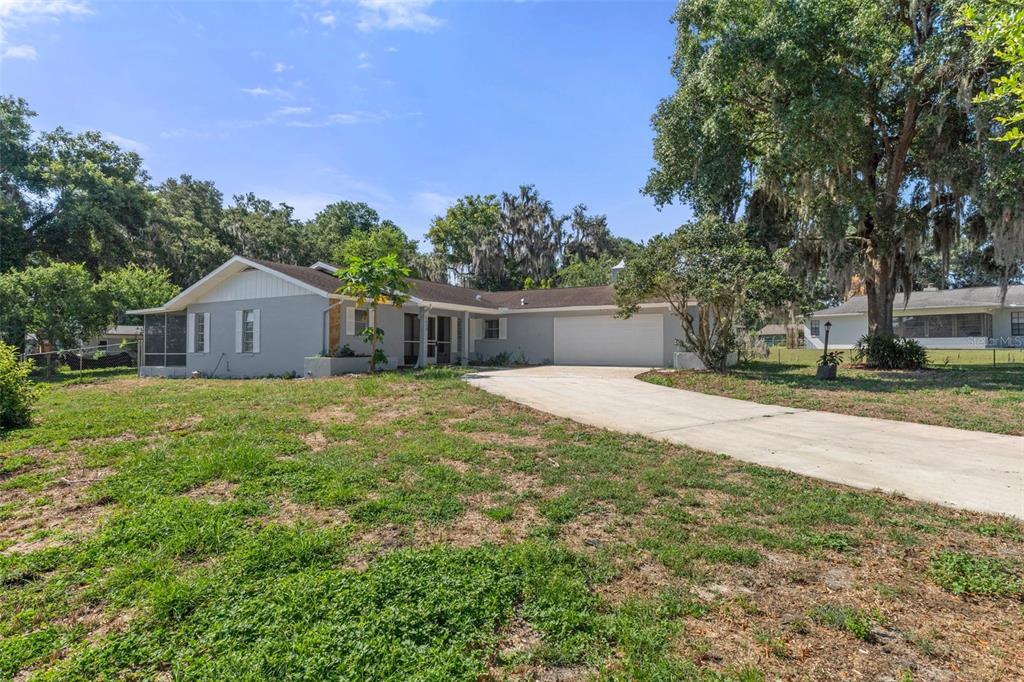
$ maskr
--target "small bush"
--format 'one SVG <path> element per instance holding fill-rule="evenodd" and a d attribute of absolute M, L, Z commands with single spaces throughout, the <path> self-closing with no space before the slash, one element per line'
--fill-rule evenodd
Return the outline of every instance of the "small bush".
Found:
<path fill-rule="evenodd" d="M 29 376 L 32 368 L 32 361 L 18 362 L 15 347 L 0 342 L 0 431 L 27 426 L 31 420 L 31 407 L 37 397 Z"/>
<path fill-rule="evenodd" d="M 926 366 L 928 361 L 926 349 L 915 340 L 888 335 L 865 335 L 858 340 L 854 353 L 854 359 L 870 368 L 911 370 L 920 369 Z"/>
<path fill-rule="evenodd" d="M 965 552 L 943 551 L 933 557 L 929 573 L 933 581 L 941 587 L 954 594 L 970 594 L 994 596 L 1024 596 L 1024 579 L 1019 572 L 1020 564 L 1007 560 L 973 555 Z"/>

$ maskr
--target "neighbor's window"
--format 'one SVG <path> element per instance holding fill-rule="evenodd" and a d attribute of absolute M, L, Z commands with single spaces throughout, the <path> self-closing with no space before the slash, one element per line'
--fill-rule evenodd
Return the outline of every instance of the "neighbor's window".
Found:
<path fill-rule="evenodd" d="M 810 333 L 811 337 L 816 338 L 820 336 L 820 320 L 810 320 Z"/>
<path fill-rule="evenodd" d="M 498 339 L 500 334 L 499 319 L 486 319 L 484 323 L 484 339 Z"/>
<path fill-rule="evenodd" d="M 368 310 L 356 309 L 354 312 L 354 329 L 356 336 L 361 334 L 369 327 L 369 314 Z"/>
<path fill-rule="evenodd" d="M 205 337 L 206 333 L 205 326 L 205 315 L 202 313 L 197 313 L 194 318 L 194 346 L 195 352 L 203 352 L 205 347 Z"/>
<path fill-rule="evenodd" d="M 1024 336 L 1024 312 L 1011 312 L 1011 334 L 1014 336 Z"/>
<path fill-rule="evenodd" d="M 254 310 L 251 309 L 247 310 L 243 310 L 242 321 L 242 353 L 252 353 L 254 348 Z"/>

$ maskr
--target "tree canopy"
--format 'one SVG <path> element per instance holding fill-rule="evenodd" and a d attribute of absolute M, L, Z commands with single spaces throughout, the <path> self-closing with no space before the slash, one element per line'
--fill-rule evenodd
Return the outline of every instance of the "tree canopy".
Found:
<path fill-rule="evenodd" d="M 750 245 L 745 238 L 744 224 L 726 223 L 720 217 L 709 216 L 695 223 L 685 225 L 671 235 L 656 235 L 628 263 L 615 284 L 616 299 L 621 316 L 628 317 L 639 312 L 642 303 L 653 298 L 667 301 L 682 324 L 682 338 L 677 340 L 681 347 L 696 354 L 708 369 L 724 370 L 727 356 L 738 348 L 736 333 L 738 327 L 758 329 L 770 312 L 801 297 L 801 290 L 796 281 L 787 274 L 783 263 L 784 251 L 776 252 L 774 260 L 765 250 Z"/>
<path fill-rule="evenodd" d="M 933 240 L 947 265 L 951 247 L 963 237 L 981 246 L 989 243 L 1004 283 L 1024 254 L 1024 157 L 992 139 L 1005 132 L 992 103 L 971 104 L 972 97 L 1007 72 L 1004 64 L 977 46 L 960 20 L 962 0 L 889 0 L 867 3 L 856 0 L 772 0 L 754 4 L 741 0 L 683 0 L 673 16 L 678 28 L 672 72 L 679 83 L 675 94 L 660 103 L 654 117 L 656 163 L 644 190 L 661 205 L 678 199 L 692 204 L 700 215 L 717 215 L 730 222 L 757 191 L 773 201 L 792 233 L 795 263 L 801 265 L 809 281 L 822 271 L 847 285 L 855 272 L 862 278 L 868 298 L 870 334 L 892 333 L 892 306 L 899 287 L 908 295 L 925 241 Z"/>
<path fill-rule="evenodd" d="M 344 269 L 338 272 L 338 276 L 342 283 L 337 292 L 353 298 L 359 306 L 368 305 L 374 313 L 373 324 L 368 325 L 363 334 L 370 346 L 371 352 L 369 364 L 371 372 L 375 372 L 378 360 L 387 360 L 378 356 L 377 346 L 384 337 L 384 330 L 376 326 L 377 317 L 376 312 L 379 305 L 388 304 L 401 308 L 409 299 L 409 284 L 407 279 L 410 275 L 410 269 L 400 261 L 394 253 L 370 259 L 365 259 L 359 256 L 352 256 Z"/>

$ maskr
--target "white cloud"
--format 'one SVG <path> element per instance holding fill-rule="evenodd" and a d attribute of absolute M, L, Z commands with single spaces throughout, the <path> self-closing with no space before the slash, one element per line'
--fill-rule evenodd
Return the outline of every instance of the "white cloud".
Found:
<path fill-rule="evenodd" d="M 289 121 L 285 124 L 290 127 L 313 128 L 321 128 L 342 125 L 353 125 L 386 121 L 394 118 L 390 112 L 353 111 L 332 114 L 321 120 L 313 121 Z"/>
<path fill-rule="evenodd" d="M 444 24 L 443 20 L 428 13 L 429 7 L 433 4 L 433 0 L 358 0 L 360 16 L 357 26 L 361 31 L 384 30 L 434 31 Z"/>
<path fill-rule="evenodd" d="M 292 97 L 291 93 L 280 88 L 268 88 L 260 86 L 248 88 L 240 88 L 239 90 L 244 93 L 256 97 L 272 97 L 282 99 L 287 99 Z"/>
<path fill-rule="evenodd" d="M 93 12 L 84 0 L 0 0 L 0 47 L 7 43 L 7 32 L 12 29 L 17 29 L 32 23 L 57 21 L 64 17 L 78 17 L 88 15 Z M 30 48 L 32 55 L 36 51 L 29 46 L 10 46 L 7 50 Z M 11 56 L 10 58 L 33 58 L 35 57 Z M 7 49 L 2 52 L 6 58 Z M 29 54 L 26 50 L 22 54 Z"/>
<path fill-rule="evenodd" d="M 104 138 L 115 143 L 119 146 L 126 149 L 138 152 L 144 152 L 148 150 L 148 146 L 143 143 L 134 139 L 108 132 L 103 132 L 102 134 Z"/>
<path fill-rule="evenodd" d="M 415 208 L 424 214 L 432 217 L 438 215 L 443 214 L 449 206 L 455 202 L 457 198 L 430 191 L 421 191 L 412 195 L 412 203 Z"/>
<path fill-rule="evenodd" d="M 399 48 L 392 46 L 390 46 L 386 48 L 386 52 L 393 53 L 397 53 L 399 50 Z"/>
<path fill-rule="evenodd" d="M 11 59 L 34 60 L 37 58 L 37 52 L 33 45 L 11 45 L 2 50 L 2 59 Z"/>
<path fill-rule="evenodd" d="M 294 116 L 308 113 L 312 111 L 312 107 L 303 107 L 287 106 L 285 107 L 281 107 L 270 115 L 274 117 Z"/>
<path fill-rule="evenodd" d="M 337 20 L 337 16 L 332 13 L 328 12 L 317 15 L 317 20 L 323 25 L 329 28 L 334 28 L 336 24 Z"/>
<path fill-rule="evenodd" d="M 282 62 L 276 62 L 273 66 L 273 73 L 282 73 L 293 68 L 293 67 Z"/>
<path fill-rule="evenodd" d="M 370 57 L 369 53 L 364 51 L 358 54 L 358 68 L 363 69 L 369 68 L 373 65 L 369 62 Z"/>

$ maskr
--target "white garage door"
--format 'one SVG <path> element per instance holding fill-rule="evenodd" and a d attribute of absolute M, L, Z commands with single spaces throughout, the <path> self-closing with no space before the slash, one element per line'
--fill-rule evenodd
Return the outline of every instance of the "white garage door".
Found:
<path fill-rule="evenodd" d="M 659 366 L 664 365 L 663 348 L 663 316 L 659 314 L 641 314 L 628 319 L 620 319 L 610 316 L 560 317 L 554 318 L 554 364 L 584 365 Z"/>

